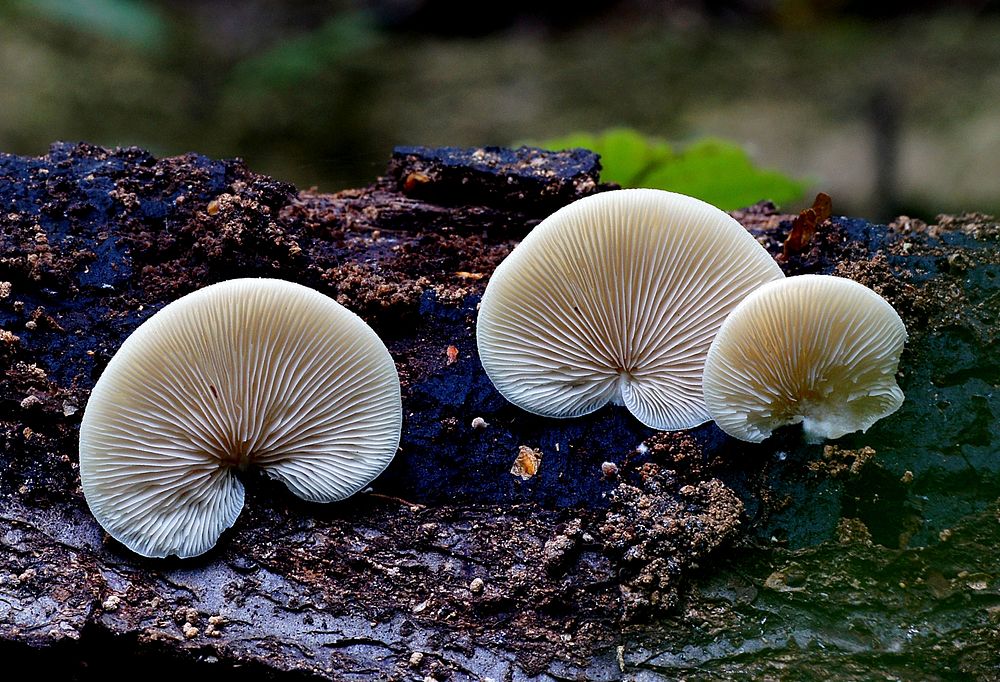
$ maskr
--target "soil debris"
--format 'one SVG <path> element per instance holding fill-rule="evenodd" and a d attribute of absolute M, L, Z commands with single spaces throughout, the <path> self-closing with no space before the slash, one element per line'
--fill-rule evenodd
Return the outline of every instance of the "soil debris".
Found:
<path fill-rule="evenodd" d="M 606 549 L 620 560 L 624 573 L 620 587 L 625 620 L 635 620 L 655 612 L 668 611 L 677 607 L 682 574 L 693 564 L 736 536 L 744 506 L 734 492 L 716 478 L 678 487 L 678 481 L 654 464 L 648 463 L 642 467 L 640 485 L 621 484 L 612 494 L 612 505 L 599 531 Z"/>
<path fill-rule="evenodd" d="M 808 463 L 808 469 L 813 472 L 821 473 L 831 478 L 838 478 L 848 476 L 859 476 L 863 470 L 876 456 L 876 451 L 868 445 L 855 450 L 844 449 L 837 445 L 830 444 L 823 447 L 822 458 Z"/>

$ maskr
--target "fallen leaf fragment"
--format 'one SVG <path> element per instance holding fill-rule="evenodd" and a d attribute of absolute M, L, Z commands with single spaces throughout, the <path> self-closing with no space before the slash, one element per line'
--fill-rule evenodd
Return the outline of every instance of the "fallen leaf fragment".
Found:
<path fill-rule="evenodd" d="M 511 475 L 519 476 L 522 480 L 527 480 L 536 474 L 541 464 L 542 454 L 540 450 L 531 448 L 523 445 L 519 447 L 519 451 L 516 459 L 510 470 Z"/>
<path fill-rule="evenodd" d="M 816 197 L 812 206 L 804 210 L 794 219 L 790 232 L 783 245 L 782 255 L 787 259 L 791 255 L 802 252 L 811 242 L 816 232 L 817 227 L 829 220 L 832 214 L 832 199 L 827 193 L 819 192 Z"/>

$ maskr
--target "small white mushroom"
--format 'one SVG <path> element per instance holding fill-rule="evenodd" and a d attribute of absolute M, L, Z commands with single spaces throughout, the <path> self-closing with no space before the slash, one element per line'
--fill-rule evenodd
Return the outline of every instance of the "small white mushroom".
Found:
<path fill-rule="evenodd" d="M 712 417 L 725 432 L 744 441 L 760 442 L 782 425 L 802 423 L 806 439 L 812 443 L 868 428 L 878 420 L 896 411 L 905 399 L 894 378 L 907 334 L 899 315 L 883 298 L 863 285 L 844 278 L 804 274 L 771 283 L 755 291 L 726 320 L 712 344 L 705 367 L 704 380 L 705 399 Z"/>
<path fill-rule="evenodd" d="M 254 464 L 286 484 L 294 494 L 309 501 L 326 502 L 342 499 L 364 487 L 389 464 L 398 446 L 402 417 L 399 381 L 393 361 L 379 338 L 359 317 L 326 296 L 296 283 L 267 279 L 237 279 L 206 287 L 172 302 L 140 326 L 121 346 L 96 384 L 85 410 L 80 433 L 80 471 L 85 497 L 98 522 L 117 540 L 140 555 L 190 557 L 206 552 L 235 521 L 244 504 L 244 488 L 234 473 Z"/>
<path fill-rule="evenodd" d="M 712 339 L 728 313 L 755 288 L 784 275 L 765 249 L 732 217 L 705 202 L 676 193 L 647 189 L 628 189 L 596 194 L 564 207 L 539 224 L 494 272 L 482 299 L 477 325 L 478 350 L 487 374 L 504 397 L 526 411 L 550 417 L 577 417 L 597 410 L 607 403 L 624 404 L 637 419 L 649 427 L 665 430 L 690 428 L 708 420 L 701 389 L 702 366 Z"/>

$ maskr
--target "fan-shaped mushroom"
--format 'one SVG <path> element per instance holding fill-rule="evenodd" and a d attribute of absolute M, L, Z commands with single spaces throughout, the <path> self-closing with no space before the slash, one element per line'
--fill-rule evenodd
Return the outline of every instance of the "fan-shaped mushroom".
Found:
<path fill-rule="evenodd" d="M 243 507 L 244 491 L 234 472 L 256 464 L 305 500 L 325 502 L 347 498 L 385 469 L 397 450 L 402 420 L 399 382 L 394 363 L 377 335 L 356 315 L 324 295 L 295 283 L 269 279 L 237 279 L 205 287 L 169 304 L 136 329 L 111 360 L 91 393 L 80 431 L 80 470 L 85 498 L 98 521 L 115 538 L 140 555 L 190 557 L 207 551 L 236 519 Z"/>
<path fill-rule="evenodd" d="M 478 349 L 486 372 L 504 398 L 530 412 L 550 417 L 575 417 L 592 412 L 609 402 L 625 405 L 645 425 L 662 430 L 694 427 L 709 418 L 702 396 L 701 379 L 704 360 L 713 337 L 729 312 L 756 287 L 784 276 L 772 258 L 739 223 L 720 210 L 694 198 L 660 190 L 632 189 L 595 194 L 562 208 L 540 223 L 495 271 L 483 296 L 477 324 Z"/>
<path fill-rule="evenodd" d="M 865 429 L 898 409 L 904 397 L 894 378 L 906 337 L 905 327 L 896 311 L 875 292 L 851 280 L 831 276 L 803 275 L 773 282 L 757 290 L 729 315 L 713 342 L 705 365 L 704 380 L 705 400 L 712 417 L 725 432 L 743 441 L 761 442 L 777 427 L 802 422 L 806 439 L 813 442 Z"/>

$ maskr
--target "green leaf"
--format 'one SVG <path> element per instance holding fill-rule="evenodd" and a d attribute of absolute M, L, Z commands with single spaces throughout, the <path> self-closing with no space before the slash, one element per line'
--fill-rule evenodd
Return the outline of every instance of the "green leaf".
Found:
<path fill-rule="evenodd" d="M 537 146 L 553 149 L 587 148 L 601 155 L 603 181 L 619 183 L 622 187 L 647 187 L 670 190 L 699 198 L 726 210 L 740 208 L 767 199 L 781 205 L 801 199 L 809 183 L 791 178 L 777 171 L 758 168 L 740 146 L 722 139 L 708 138 L 695 142 L 676 154 L 664 140 L 645 136 L 632 129 L 619 128 L 601 134 L 577 133 L 543 142 Z"/>

